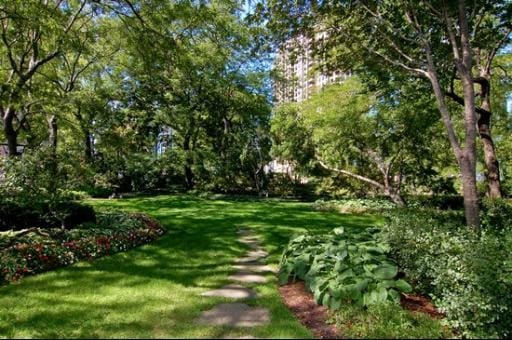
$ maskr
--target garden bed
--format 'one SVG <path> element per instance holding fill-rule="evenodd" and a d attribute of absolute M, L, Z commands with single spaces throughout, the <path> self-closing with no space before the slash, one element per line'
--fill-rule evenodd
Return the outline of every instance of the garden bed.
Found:
<path fill-rule="evenodd" d="M 18 232 L 9 232 L 0 233 L 0 284 L 4 284 L 18 280 L 22 277 L 50 270 L 56 268 L 70 265 L 81 260 L 91 260 L 123 251 L 151 242 L 165 233 L 159 222 L 143 214 L 105 213 L 97 215 L 97 223 L 86 223 L 79 225 L 72 229 L 64 229 L 52 228 L 46 229 L 32 228 Z"/>

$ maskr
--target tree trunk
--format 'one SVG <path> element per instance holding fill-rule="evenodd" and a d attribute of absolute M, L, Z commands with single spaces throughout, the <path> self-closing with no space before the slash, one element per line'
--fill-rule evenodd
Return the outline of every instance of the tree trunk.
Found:
<path fill-rule="evenodd" d="M 50 117 L 49 124 L 49 141 L 53 156 L 54 155 L 56 155 L 57 143 L 57 128 L 58 130 L 57 123 L 57 119 L 54 115 Z"/>
<path fill-rule="evenodd" d="M 466 13 L 465 0 L 458 0 L 458 20 L 460 36 L 460 55 L 454 54 L 456 67 L 461 79 L 464 97 L 465 148 L 460 154 L 459 165 L 461 169 L 464 195 L 465 213 L 467 226 L 478 232 L 480 224 L 478 200 L 476 185 L 476 149 L 477 123 L 474 85 L 472 73 L 472 50 L 470 44 L 470 36 Z M 457 42 L 453 42 L 452 47 L 457 49 Z"/>
<path fill-rule="evenodd" d="M 86 159 L 88 163 L 92 163 L 93 159 L 93 149 L 90 132 L 86 129 L 83 130 L 84 135 L 85 149 L 85 159 Z"/>
<path fill-rule="evenodd" d="M 185 179 L 185 183 L 187 190 L 193 189 L 194 185 L 194 175 L 192 169 L 193 160 L 190 153 L 190 135 L 186 134 L 184 138 L 183 145 L 183 149 L 185 153 L 185 162 L 184 167 Z"/>
<path fill-rule="evenodd" d="M 18 134 L 15 129 L 13 123 L 14 125 L 14 116 L 15 114 L 13 108 L 8 108 L 5 112 L 3 116 L 4 132 L 5 137 L 7 141 L 8 151 L 10 157 L 14 157 L 18 155 L 17 144 L 18 146 L 17 140 Z"/>
<path fill-rule="evenodd" d="M 444 16 L 444 20 L 450 44 L 452 48 L 455 65 L 463 86 L 465 143 L 463 148 L 458 139 L 445 98 L 445 94 L 441 87 L 436 68 L 432 51 L 428 41 L 422 40 L 428 67 L 427 77 L 430 81 L 436 98 L 438 108 L 441 114 L 443 123 L 447 131 L 450 144 L 457 160 L 462 178 L 466 224 L 470 229 L 479 230 L 479 210 L 476 186 L 476 120 L 474 91 L 472 73 L 472 57 L 469 32 L 465 9 L 465 4 L 464 0 L 458 0 L 458 19 L 460 38 L 458 39 L 454 30 L 453 22 L 448 18 L 446 6 L 441 7 Z"/>
<path fill-rule="evenodd" d="M 58 184 L 57 174 L 58 170 L 57 159 L 57 131 L 58 133 L 57 126 L 57 119 L 53 114 L 48 121 L 49 131 L 50 160 L 50 168 L 51 176 L 50 191 L 52 195 L 56 195 Z"/>
<path fill-rule="evenodd" d="M 476 186 L 475 170 L 475 166 L 465 159 L 459 160 L 459 165 L 461 172 L 463 191 L 465 214 L 466 222 L 468 226 L 476 230 L 480 229 L 479 228 L 479 211 L 478 198 Z"/>
<path fill-rule="evenodd" d="M 392 188 L 386 188 L 384 191 L 385 195 L 391 199 L 397 206 L 401 207 L 405 206 L 405 201 L 401 195 L 395 190 Z"/>
<path fill-rule="evenodd" d="M 487 73 L 481 74 L 481 78 L 479 82 L 481 86 L 481 106 L 483 110 L 480 110 L 480 116 L 478 120 L 478 132 L 483 144 L 484 162 L 487 170 L 486 177 L 488 186 L 487 195 L 492 198 L 502 198 L 501 189 L 499 163 L 496 155 L 495 148 L 491 134 L 490 125 L 491 118 L 490 87 L 490 74 Z"/>

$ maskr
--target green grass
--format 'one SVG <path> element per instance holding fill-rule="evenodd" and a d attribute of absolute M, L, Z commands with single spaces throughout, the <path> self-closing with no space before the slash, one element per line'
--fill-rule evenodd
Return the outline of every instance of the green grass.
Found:
<path fill-rule="evenodd" d="M 425 314 L 419 313 L 414 313 L 403 310 L 400 306 L 389 304 L 371 306 L 366 310 L 348 305 L 343 308 L 334 314 L 334 320 L 339 329 L 343 329 L 343 335 L 347 338 L 394 339 L 429 338 L 437 339 L 440 338 L 453 338 L 453 334 L 437 320 L 433 319 Z"/>
<path fill-rule="evenodd" d="M 98 209 L 119 208 L 131 211 L 143 211 L 160 220 L 169 232 L 156 242 L 130 251 L 90 262 L 83 262 L 66 268 L 24 279 L 19 283 L 0 288 L 0 337 L 16 337 L 58 338 L 76 337 L 99 338 L 187 338 L 208 337 L 218 338 L 248 335 L 265 338 L 311 338 L 310 332 L 298 323 L 282 303 L 277 290 L 277 281 L 271 275 L 267 284 L 253 286 L 261 297 L 252 303 L 269 308 L 272 322 L 265 326 L 238 330 L 222 327 L 197 326 L 194 322 L 201 312 L 227 300 L 200 296 L 202 292 L 228 283 L 227 277 L 234 272 L 230 265 L 236 257 L 242 256 L 247 248 L 236 241 L 238 225 L 248 227 L 262 238 L 264 246 L 270 253 L 269 262 L 276 266 L 283 248 L 292 234 L 306 230 L 321 233 L 341 225 L 350 228 L 358 228 L 380 223 L 378 217 L 347 215 L 312 211 L 306 203 L 271 200 L 207 200 L 184 196 L 160 196 L 120 200 L 90 200 Z"/>

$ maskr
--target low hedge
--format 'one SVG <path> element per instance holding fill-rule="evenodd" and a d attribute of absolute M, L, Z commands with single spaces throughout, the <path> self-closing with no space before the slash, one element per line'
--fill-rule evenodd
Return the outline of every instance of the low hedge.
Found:
<path fill-rule="evenodd" d="M 165 233 L 165 229 L 161 227 L 158 221 L 141 214 L 104 213 L 98 216 L 97 223 L 80 224 L 79 228 L 64 230 L 55 228 L 47 229 L 31 229 L 13 236 L 0 235 L 0 284 L 15 281 L 27 275 L 34 274 L 69 265 L 81 260 L 89 260 L 127 250 L 131 248 L 151 242 Z"/>
<path fill-rule="evenodd" d="M 0 231 L 13 230 L 20 230 L 33 227 L 46 228 L 53 228 L 61 226 L 61 222 L 50 214 L 50 210 L 47 204 L 43 203 L 30 206 L 8 201 L 0 203 Z M 56 208 L 57 211 L 64 211 L 67 215 L 64 221 L 67 228 L 71 228 L 83 223 L 96 221 L 96 215 L 94 209 L 90 206 L 71 201 L 60 203 Z"/>

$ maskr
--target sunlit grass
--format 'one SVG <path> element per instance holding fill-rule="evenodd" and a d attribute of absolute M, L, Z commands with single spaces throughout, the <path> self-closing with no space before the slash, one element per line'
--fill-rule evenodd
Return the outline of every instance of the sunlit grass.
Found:
<path fill-rule="evenodd" d="M 269 262 L 276 266 L 283 248 L 292 234 L 306 230 L 321 233 L 338 226 L 359 228 L 380 223 L 380 219 L 369 216 L 343 215 L 313 211 L 306 203 L 269 200 L 207 200 L 186 196 L 160 196 L 154 197 L 117 200 L 93 200 L 89 202 L 99 209 L 123 209 L 129 211 L 143 211 L 160 220 L 169 232 L 160 239 L 148 245 L 123 253 L 91 262 L 82 262 L 70 267 L 24 279 L 19 283 L 0 288 L 0 337 L 16 337 L 61 338 L 76 337 L 99 338 L 221 338 L 248 335 L 265 338 L 311 338 L 310 332 L 298 323 L 282 303 L 278 293 L 276 280 L 270 275 L 268 284 L 253 286 L 261 297 L 255 303 L 270 309 L 272 321 L 269 325 L 239 330 L 223 327 L 198 326 L 194 322 L 201 312 L 225 300 L 221 298 L 201 297 L 199 293 L 228 283 L 227 277 L 235 271 L 230 265 L 236 257 L 242 256 L 247 248 L 237 242 L 236 230 L 240 226 L 249 227 L 262 238 L 264 246 L 270 253 Z"/>
<path fill-rule="evenodd" d="M 435 339 L 444 338 L 453 338 L 454 334 L 447 328 L 442 326 L 439 320 L 434 319 L 425 314 L 417 312 L 411 312 L 404 310 L 398 305 L 385 304 L 371 306 L 367 309 L 346 305 L 335 313 L 334 321 L 343 332 L 345 337 L 350 338 L 391 339 L 409 339 L 418 338 L 422 339 L 429 338 Z"/>

